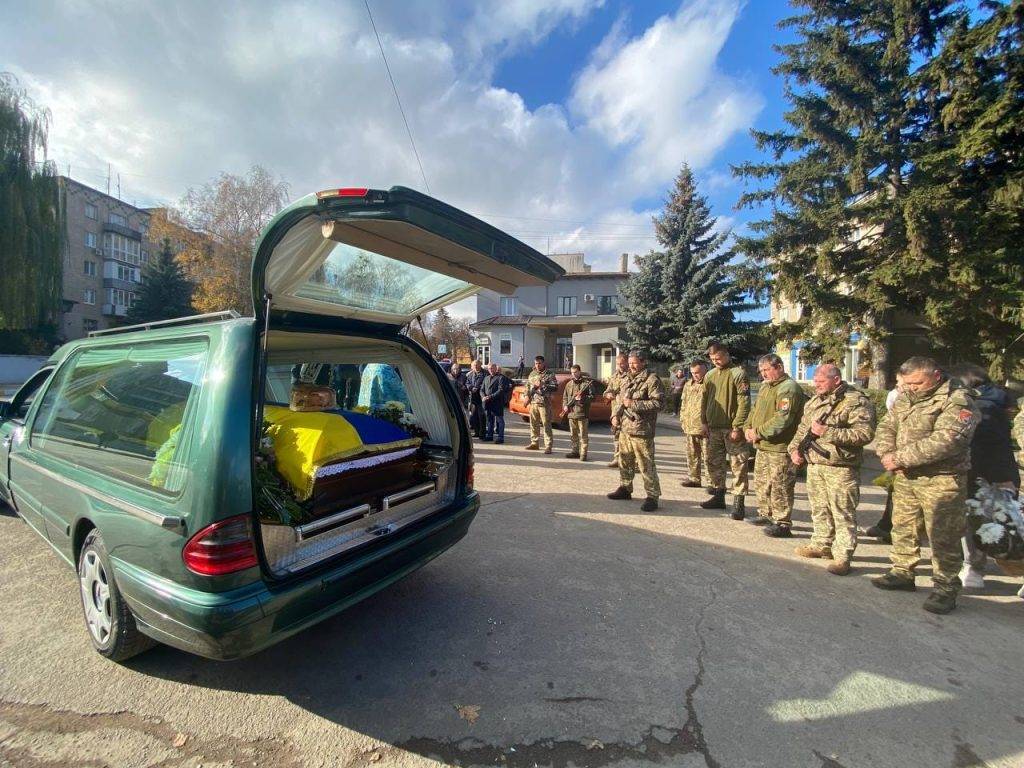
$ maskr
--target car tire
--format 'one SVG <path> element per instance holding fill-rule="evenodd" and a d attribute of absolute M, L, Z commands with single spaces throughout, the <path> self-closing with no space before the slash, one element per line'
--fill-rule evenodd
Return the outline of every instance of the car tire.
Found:
<path fill-rule="evenodd" d="M 127 659 L 153 647 L 157 643 L 139 631 L 135 620 L 126 602 L 118 590 L 102 536 L 96 528 L 89 532 L 82 546 L 77 566 L 84 619 L 89 636 L 95 650 L 106 658 L 119 662 Z"/>

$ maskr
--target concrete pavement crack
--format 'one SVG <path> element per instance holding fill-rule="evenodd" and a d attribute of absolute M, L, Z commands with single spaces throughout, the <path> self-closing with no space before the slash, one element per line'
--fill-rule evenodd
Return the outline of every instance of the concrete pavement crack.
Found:
<path fill-rule="evenodd" d="M 703 631 L 706 614 L 718 599 L 718 595 L 712 583 L 708 583 L 710 599 L 701 607 L 695 627 L 699 648 L 697 659 L 697 671 L 693 681 L 686 691 L 685 697 L 687 714 L 687 719 L 683 727 L 683 732 L 687 734 L 697 751 L 701 753 L 704 758 L 708 768 L 721 768 L 720 764 L 711 755 L 696 708 L 695 701 L 696 693 L 704 683 L 705 667 L 704 662 L 707 646 Z"/>

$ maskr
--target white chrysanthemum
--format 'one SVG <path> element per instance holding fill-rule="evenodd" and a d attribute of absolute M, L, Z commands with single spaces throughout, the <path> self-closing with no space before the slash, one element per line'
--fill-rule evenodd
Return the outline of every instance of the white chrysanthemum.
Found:
<path fill-rule="evenodd" d="M 1003 526 L 996 523 L 986 523 L 977 530 L 978 537 L 983 544 L 994 544 L 998 542 L 1002 539 L 1006 532 Z"/>
<path fill-rule="evenodd" d="M 1006 523 L 1009 519 L 1009 515 L 1001 509 L 997 509 L 993 515 L 993 519 L 997 522 L 1002 523 Z"/>

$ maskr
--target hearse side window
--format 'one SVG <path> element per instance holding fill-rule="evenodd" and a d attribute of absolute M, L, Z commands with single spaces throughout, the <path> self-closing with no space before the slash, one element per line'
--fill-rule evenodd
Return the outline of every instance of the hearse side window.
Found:
<path fill-rule="evenodd" d="M 58 370 L 43 399 L 32 429 L 31 446 L 73 464 L 83 465 L 139 485 L 174 493 L 184 488 L 191 430 L 189 417 L 200 392 L 205 373 L 208 345 L 205 339 L 143 343 L 129 347 L 106 347 L 81 349 Z"/>
<path fill-rule="evenodd" d="M 47 380 L 52 370 L 49 369 L 37 372 L 16 394 L 13 400 L 14 409 L 11 413 L 10 419 L 23 423 L 36 396 L 40 391 L 42 386 Z"/>

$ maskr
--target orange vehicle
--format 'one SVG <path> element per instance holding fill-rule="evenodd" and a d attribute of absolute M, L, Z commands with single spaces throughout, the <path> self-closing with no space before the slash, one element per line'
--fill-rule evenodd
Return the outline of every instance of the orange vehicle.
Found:
<path fill-rule="evenodd" d="M 589 417 L 591 423 L 610 423 L 611 411 L 610 403 L 604 399 L 605 383 L 592 378 L 592 387 L 595 398 L 592 402 Z M 552 409 L 552 426 L 562 428 L 568 428 L 568 418 L 560 418 L 562 407 L 562 397 L 567 382 L 571 378 L 570 374 L 564 373 L 555 374 L 558 386 L 556 392 L 552 395 L 550 400 Z M 521 416 L 524 421 L 529 421 L 528 403 L 523 400 L 527 388 L 525 383 L 514 386 L 509 407 L 512 413 Z"/>

